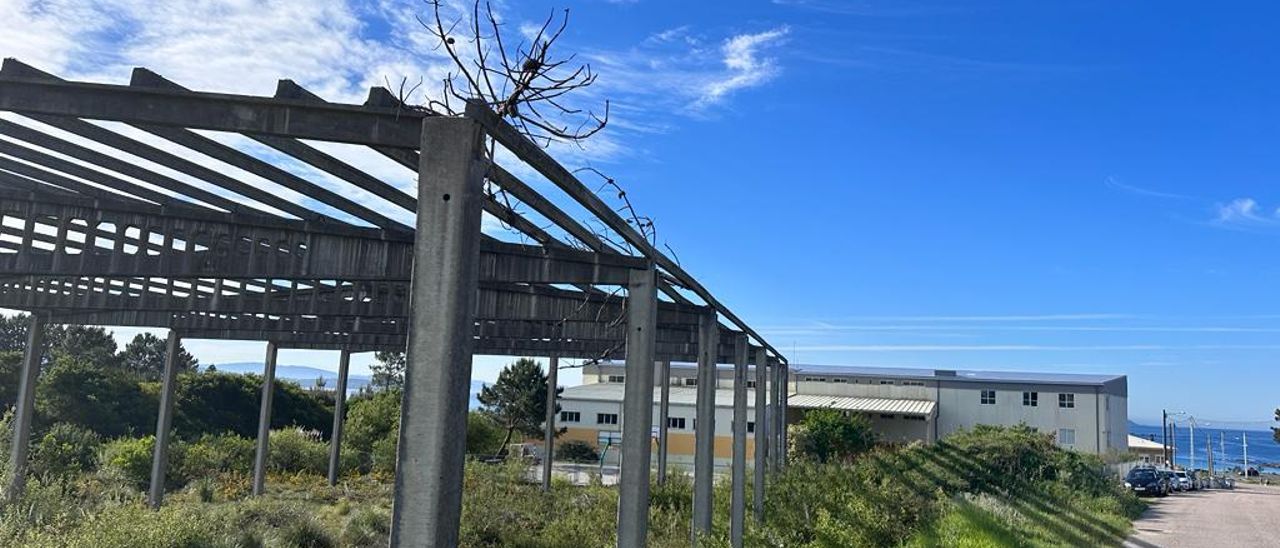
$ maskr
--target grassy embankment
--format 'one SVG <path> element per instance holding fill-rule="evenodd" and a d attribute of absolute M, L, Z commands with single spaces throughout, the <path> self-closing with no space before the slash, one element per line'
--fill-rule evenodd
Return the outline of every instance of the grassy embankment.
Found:
<path fill-rule="evenodd" d="M 1023 429 L 983 429 L 954 436 L 941 445 L 875 451 L 846 464 L 796 463 L 769 484 L 766 523 L 749 525 L 747 544 L 751 546 L 1054 546 L 1117 545 L 1128 531 L 1130 519 L 1140 513 L 1143 504 L 1098 474 L 1097 460 L 1057 449 L 1047 437 Z M 0 545 L 109 547 L 372 546 L 385 544 L 390 512 L 389 476 L 384 473 L 350 473 L 337 487 L 329 488 L 315 471 L 288 471 L 289 459 L 277 459 L 266 498 L 248 499 L 248 476 L 231 470 L 185 478 L 186 485 L 176 485 L 161 511 L 145 508 L 136 473 L 120 466 L 128 459 L 100 457 L 84 470 L 47 475 L 32 482 L 28 497 L 0 513 Z M 468 546 L 611 546 L 617 497 L 615 489 L 598 485 L 574 486 L 560 482 L 549 495 L 524 480 L 521 468 L 470 464 L 466 473 L 462 542 Z M 650 546 L 688 546 L 690 484 L 679 479 L 653 491 Z M 728 490 L 723 483 L 717 487 L 716 531 L 706 544 L 726 547 Z M 208 455 L 209 449 L 187 450 L 186 455 Z M 300 449 L 309 456 L 324 446 Z"/>

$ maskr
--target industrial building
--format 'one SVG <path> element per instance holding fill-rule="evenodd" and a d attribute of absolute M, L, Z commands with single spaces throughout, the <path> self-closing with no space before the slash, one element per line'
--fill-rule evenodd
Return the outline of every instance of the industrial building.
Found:
<path fill-rule="evenodd" d="M 932 442 L 958 430 L 979 425 L 1026 425 L 1054 435 L 1059 445 L 1087 453 L 1125 452 L 1128 448 L 1127 418 L 1127 376 L 1107 375 L 979 371 L 813 365 L 792 365 L 787 390 L 787 423 L 799 422 L 806 410 L 827 407 L 865 415 L 882 440 L 889 443 Z M 623 390 L 626 372 L 621 364 L 586 365 L 581 386 L 565 388 L 561 396 L 557 426 L 565 428 L 564 439 L 587 441 L 602 449 L 618 444 Z M 668 457 L 673 464 L 692 463 L 696 372 L 694 364 L 672 363 L 668 379 Z M 733 368 L 722 367 L 718 369 L 716 392 L 715 455 L 717 464 L 727 464 L 730 460 Z M 657 372 L 653 423 L 656 438 L 662 404 L 662 374 Z M 755 423 L 747 423 L 748 435 L 753 437 Z"/>

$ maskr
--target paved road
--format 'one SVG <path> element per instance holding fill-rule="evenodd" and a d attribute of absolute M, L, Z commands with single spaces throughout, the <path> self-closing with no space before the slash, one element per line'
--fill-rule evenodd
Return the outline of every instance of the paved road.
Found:
<path fill-rule="evenodd" d="M 1234 490 L 1212 490 L 1176 494 L 1160 499 L 1152 499 L 1151 506 L 1140 519 L 1134 522 L 1134 533 L 1123 545 L 1130 548 L 1167 547 L 1174 548 L 1211 547 L 1216 548 L 1277 546 L 1280 540 L 1274 524 L 1280 515 L 1280 488 L 1258 486 L 1240 485 Z"/>

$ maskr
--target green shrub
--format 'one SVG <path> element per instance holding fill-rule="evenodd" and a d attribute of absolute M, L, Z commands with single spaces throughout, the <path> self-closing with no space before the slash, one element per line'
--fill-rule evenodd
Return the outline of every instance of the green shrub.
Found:
<path fill-rule="evenodd" d="M 56 423 L 33 444 L 31 452 L 30 470 L 32 474 L 48 479 L 58 478 L 67 479 L 83 472 L 90 472 L 96 469 L 99 449 L 101 445 L 101 438 L 95 433 L 85 428 L 65 423 Z"/>
<path fill-rule="evenodd" d="M 269 438 L 268 469 L 285 472 L 304 472 L 318 474 L 325 474 L 327 469 L 328 447 L 317 432 L 294 428 L 273 431 Z"/>
<path fill-rule="evenodd" d="M 591 463 L 598 462 L 600 458 L 599 454 L 594 447 L 586 442 L 578 440 L 569 440 L 556 445 L 555 450 L 555 460 L 580 463 Z"/>
<path fill-rule="evenodd" d="M 251 469 L 256 449 L 254 441 L 233 434 L 213 435 L 206 434 L 187 446 L 182 463 L 180 472 L 183 477 L 192 479 L 217 476 L 229 472 L 243 472 Z"/>
<path fill-rule="evenodd" d="M 344 544 L 350 546 L 373 546 L 386 545 L 389 539 L 390 527 L 390 513 L 380 509 L 362 509 L 350 518 L 342 532 L 341 539 Z"/>
<path fill-rule="evenodd" d="M 150 481 L 150 474 L 155 440 L 153 436 L 148 436 L 141 438 L 119 438 L 105 443 L 102 448 L 101 461 L 103 468 L 108 469 L 117 473 L 140 489 L 145 489 Z"/>
<path fill-rule="evenodd" d="M 466 453 L 473 455 L 492 455 L 498 453 L 502 441 L 505 437 L 505 431 L 489 414 L 477 411 L 470 411 L 467 418 Z"/>
<path fill-rule="evenodd" d="M 824 408 L 808 410 L 802 421 L 792 434 L 797 452 L 802 457 L 814 459 L 821 463 L 836 460 L 847 461 L 867 452 L 875 446 L 877 437 L 868 420 L 861 414 L 838 411 L 833 409 Z"/>
<path fill-rule="evenodd" d="M 116 369 L 103 368 L 88 361 L 70 355 L 56 358 L 52 366 L 41 375 L 36 392 L 37 425 L 48 425 L 56 421 L 74 424 L 91 430 L 104 437 L 114 437 L 150 431 L 155 427 L 157 400 L 141 388 L 136 379 Z"/>
<path fill-rule="evenodd" d="M 154 436 L 146 436 L 141 438 L 121 438 L 109 441 L 102 445 L 99 461 L 101 467 L 105 473 L 122 479 L 140 490 L 144 490 L 149 487 L 155 440 Z M 171 441 L 169 445 L 166 481 L 166 489 L 175 489 L 183 487 L 191 478 L 183 474 L 183 462 L 187 446 L 181 442 Z"/>
<path fill-rule="evenodd" d="M 291 522 L 280 531 L 278 540 L 281 547 L 294 548 L 330 548 L 337 545 L 325 529 L 311 519 L 305 518 Z"/>
<path fill-rule="evenodd" d="M 176 391 L 175 431 L 187 436 L 230 433 L 253 439 L 257 433 L 262 381 L 261 376 L 213 372 L 180 374 Z M 271 427 L 275 429 L 294 427 L 318 431 L 327 439 L 332 425 L 332 397 L 305 390 L 295 383 L 279 379 L 274 385 Z"/>
<path fill-rule="evenodd" d="M 355 461 L 359 472 L 370 472 L 374 465 L 374 446 L 381 441 L 379 467 L 385 469 L 385 458 L 387 453 L 394 455 L 400 415 L 400 392 L 396 390 L 388 390 L 370 395 L 353 398 L 348 405 L 343 441 L 343 453 Z"/>

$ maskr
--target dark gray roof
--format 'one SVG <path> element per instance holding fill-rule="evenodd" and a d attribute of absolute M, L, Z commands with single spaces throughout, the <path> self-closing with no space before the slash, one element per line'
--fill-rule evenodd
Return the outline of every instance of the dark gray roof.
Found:
<path fill-rule="evenodd" d="M 953 370 L 913 368 L 828 365 L 792 364 L 793 374 L 811 374 L 887 377 L 918 379 L 935 379 L 952 381 L 1023 383 L 1084 385 L 1099 386 L 1124 378 L 1124 375 L 1009 371 Z"/>

